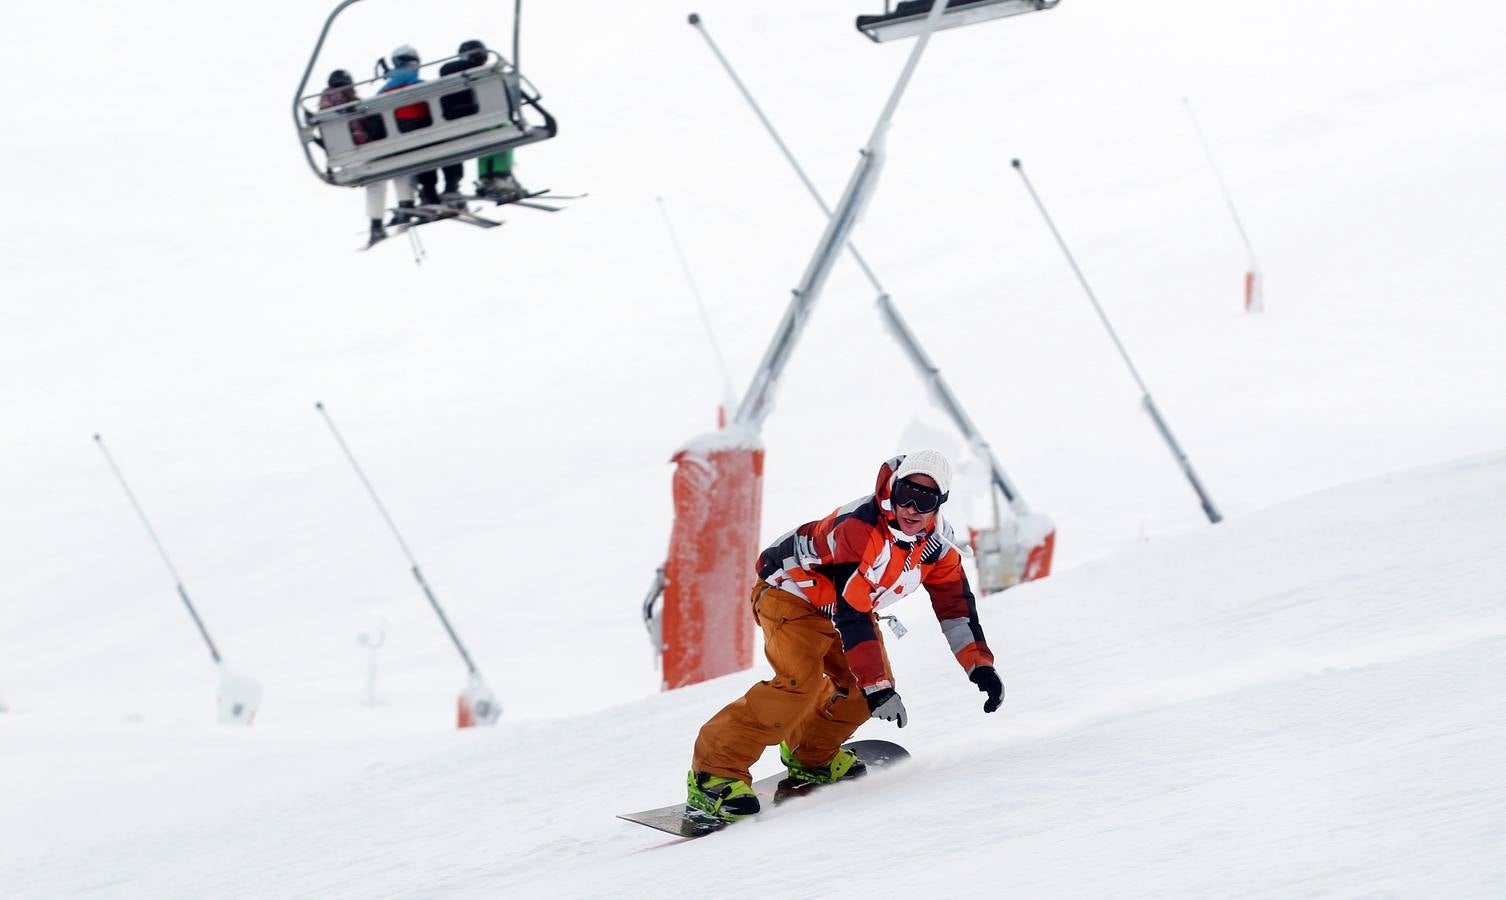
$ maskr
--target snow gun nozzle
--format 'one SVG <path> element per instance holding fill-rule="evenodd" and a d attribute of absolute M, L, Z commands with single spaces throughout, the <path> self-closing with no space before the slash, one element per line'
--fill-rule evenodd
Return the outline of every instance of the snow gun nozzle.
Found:
<path fill-rule="evenodd" d="M 101 436 L 98 432 L 93 435 L 93 439 L 97 442 L 101 442 Z"/>
<path fill-rule="evenodd" d="M 1021 167 L 1021 161 L 1017 158 L 1011 160 L 1011 166 L 1019 170 Z"/>
<path fill-rule="evenodd" d="M 700 18 L 698 13 L 691 13 L 688 17 L 688 23 L 694 26 L 698 26 L 700 23 Z"/>

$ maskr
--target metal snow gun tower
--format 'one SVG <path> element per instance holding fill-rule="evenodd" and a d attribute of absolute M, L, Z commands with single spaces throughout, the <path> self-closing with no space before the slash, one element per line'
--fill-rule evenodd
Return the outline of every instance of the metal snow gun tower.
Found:
<path fill-rule="evenodd" d="M 979 455 L 990 462 L 991 480 L 1021 521 L 1028 517 L 1041 532 L 1008 572 L 1003 562 L 1004 546 L 989 549 L 996 568 L 983 579 L 996 589 L 1049 574 L 1054 532 L 1047 518 L 1030 513 L 977 431 L 863 259 L 849 243 L 849 235 L 869 197 L 885 159 L 885 140 L 890 121 L 934 30 L 971 22 L 949 22 L 959 4 L 921 3 L 920 28 L 903 34 L 881 30 L 887 37 L 874 36 L 859 20 L 859 28 L 876 40 L 913 35 L 919 36 L 834 210 L 827 207 L 715 45 L 716 53 L 828 217 L 826 227 L 773 337 L 731 422 L 722 430 L 692 439 L 671 458 L 677 465 L 673 486 L 675 514 L 668 556 L 644 601 L 644 617 L 656 649 L 662 653 L 664 690 L 674 689 L 747 668 L 752 665 L 753 623 L 743 603 L 759 546 L 764 449 L 760 437 L 761 425 L 772 410 L 775 388 L 838 255 L 847 246 L 877 289 L 882 314 L 932 390 Z M 1023 0 L 986 0 L 965 6 L 1019 6 Z M 1057 0 L 1023 1 L 1034 9 L 1052 8 Z M 653 602 L 662 590 L 664 601 L 658 617 L 653 613 Z M 899 18 L 909 3 L 895 13 L 865 19 Z M 688 20 L 705 35 L 698 14 Z"/>
<path fill-rule="evenodd" d="M 322 402 L 316 402 L 315 407 L 328 426 L 333 436 L 401 548 L 409 564 L 409 570 L 415 579 L 467 669 L 467 682 L 457 699 L 457 728 L 496 724 L 502 712 L 501 704 L 486 682 L 422 573 L 418 563 L 401 533 Z"/>
<path fill-rule="evenodd" d="M 178 572 L 141 505 L 105 445 L 102 436 L 96 433 L 93 438 L 102 453 L 174 580 L 177 593 L 205 644 L 219 673 L 220 681 L 217 696 L 218 718 L 221 723 L 250 725 L 254 720 L 261 704 L 262 688 L 254 679 L 231 671 L 225 664 L 220 652 L 192 601 Z M 5 710 L 0 703 L 0 712 Z"/>

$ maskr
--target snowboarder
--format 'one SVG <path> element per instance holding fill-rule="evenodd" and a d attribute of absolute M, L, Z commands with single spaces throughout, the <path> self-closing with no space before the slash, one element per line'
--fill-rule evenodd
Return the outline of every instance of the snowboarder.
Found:
<path fill-rule="evenodd" d="M 871 716 L 905 726 L 908 716 L 892 677 L 878 627 L 878 611 L 924 586 L 954 655 L 978 690 L 987 694 L 984 712 L 997 710 L 1005 692 L 978 619 L 975 602 L 950 531 L 938 515 L 951 486 L 951 466 L 941 451 L 926 448 L 890 459 L 880 466 L 874 492 L 785 534 L 759 556 L 751 611 L 765 634 L 765 651 L 774 674 L 712 717 L 699 731 L 687 780 L 687 804 L 729 822 L 760 812 L 749 769 L 767 747 L 777 744 L 791 779 L 826 784 L 864 773 L 864 762 L 841 745 Z"/>
<path fill-rule="evenodd" d="M 437 173 L 431 170 L 410 176 L 400 176 L 391 180 L 400 211 L 390 224 L 406 224 L 412 217 L 401 210 L 414 208 L 414 183 L 419 184 L 420 200 L 426 205 L 438 204 Z M 392 67 L 388 79 L 378 93 L 385 93 L 407 87 L 423 81 L 419 75 L 420 59 L 418 52 L 410 45 L 404 44 L 393 50 L 391 56 Z M 367 210 L 371 223 L 371 239 L 373 243 L 387 237 L 381 218 L 385 210 L 386 181 L 378 181 L 367 186 Z M 421 102 L 394 109 L 393 114 L 399 133 L 407 133 L 432 124 L 432 116 L 427 103 Z"/>

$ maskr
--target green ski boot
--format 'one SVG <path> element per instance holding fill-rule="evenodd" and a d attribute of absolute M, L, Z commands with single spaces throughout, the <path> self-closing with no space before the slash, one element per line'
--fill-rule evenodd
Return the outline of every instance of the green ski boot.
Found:
<path fill-rule="evenodd" d="M 838 750 L 835 756 L 824 765 L 813 767 L 800 762 L 786 743 L 780 742 L 780 758 L 787 768 L 790 778 L 797 781 L 814 784 L 830 784 L 841 780 L 855 778 L 866 773 L 866 765 L 853 751 L 844 747 Z"/>
<path fill-rule="evenodd" d="M 691 771 L 687 775 L 687 805 L 711 815 L 725 822 L 733 822 L 757 814 L 761 809 L 758 797 L 749 784 L 744 781 Z"/>

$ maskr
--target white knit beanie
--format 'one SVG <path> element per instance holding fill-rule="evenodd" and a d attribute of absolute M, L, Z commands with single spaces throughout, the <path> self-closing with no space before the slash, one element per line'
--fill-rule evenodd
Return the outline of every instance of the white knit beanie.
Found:
<path fill-rule="evenodd" d="M 938 450 L 926 448 L 914 451 L 905 455 L 895 475 L 896 480 L 919 474 L 930 476 L 944 495 L 950 491 L 952 476 L 951 466 L 945 455 Z"/>

